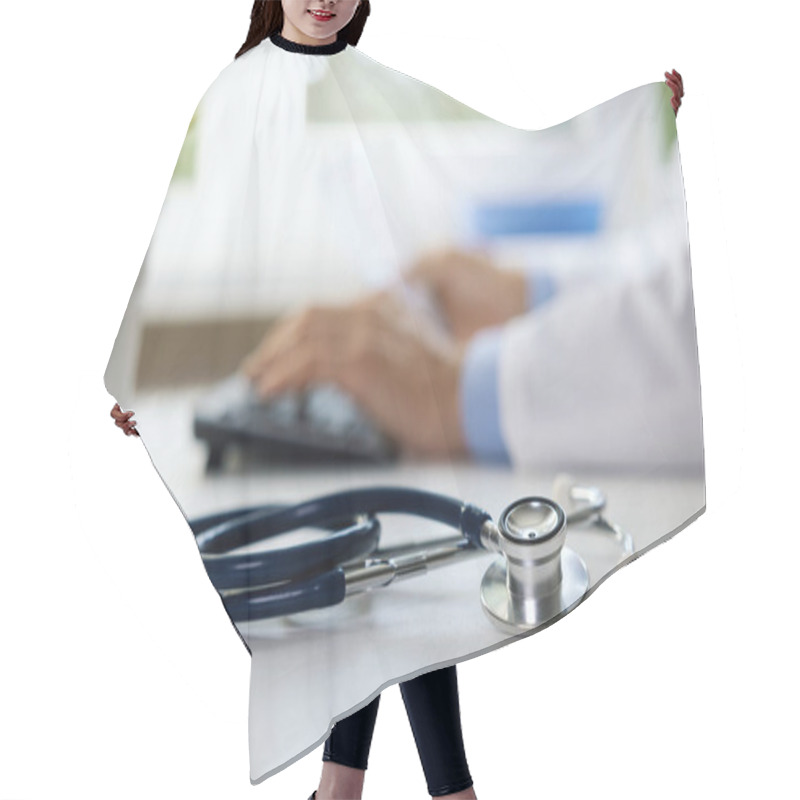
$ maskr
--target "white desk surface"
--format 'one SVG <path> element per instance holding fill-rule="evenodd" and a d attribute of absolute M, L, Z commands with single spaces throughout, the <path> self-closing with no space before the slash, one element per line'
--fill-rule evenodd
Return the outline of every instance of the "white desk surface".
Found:
<path fill-rule="evenodd" d="M 251 781 L 261 781 L 292 763 L 324 742 L 332 724 L 367 703 L 385 687 L 429 670 L 461 661 L 519 638 L 500 632 L 485 617 L 479 598 L 480 578 L 497 555 L 487 552 L 372 592 L 353 596 L 334 607 L 238 626 L 252 651 L 249 728 Z M 511 501 L 526 495 L 551 495 L 553 476 L 470 463 L 403 462 L 386 466 L 351 465 L 321 468 L 296 467 L 207 476 L 204 471 L 205 446 L 194 439 L 191 427 L 192 400 L 203 392 L 198 389 L 138 395 L 135 409 L 145 447 L 171 492 L 188 518 L 222 510 L 261 503 L 291 503 L 334 491 L 370 485 L 396 485 L 416 487 L 454 496 L 486 509 L 495 520 Z M 573 472 L 580 484 L 598 486 L 608 495 L 607 517 L 632 536 L 637 554 L 663 540 L 701 513 L 706 503 L 703 477 L 681 477 L 651 473 L 643 477 Z M 591 591 L 620 564 L 624 554 L 607 539 L 579 528 L 568 533 L 567 542 L 587 562 Z M 454 532 L 442 524 L 397 514 L 382 516 L 381 547 L 448 536 Z M 295 542 L 310 534 L 299 532 Z"/>

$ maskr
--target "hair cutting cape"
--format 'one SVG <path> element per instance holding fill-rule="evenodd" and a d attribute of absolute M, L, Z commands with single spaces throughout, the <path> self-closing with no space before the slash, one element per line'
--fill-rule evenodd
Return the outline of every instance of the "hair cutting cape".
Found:
<path fill-rule="evenodd" d="M 542 627 L 508 631 L 495 624 L 481 604 L 481 578 L 500 555 L 486 550 L 403 580 L 375 579 L 367 590 L 340 597 L 314 583 L 314 571 L 330 571 L 299 545 L 336 539 L 316 524 L 258 543 L 256 525 L 204 549 L 200 519 L 239 508 L 292 505 L 357 487 L 415 487 L 472 504 L 495 519 L 516 498 L 556 493 L 568 505 L 565 478 L 604 491 L 612 529 L 596 522 L 568 527 L 567 543 L 589 569 L 589 592 L 619 567 L 688 524 L 705 508 L 701 407 L 685 206 L 671 93 L 663 83 L 644 84 L 554 127 L 532 132 L 507 126 L 416 80 L 378 63 L 350 45 L 299 47 L 273 35 L 227 66 L 204 94 L 194 115 L 105 374 L 105 386 L 125 409 L 134 409 L 142 442 L 198 539 L 210 582 L 252 656 L 250 715 L 251 781 L 264 780 L 321 744 L 333 726 L 390 685 L 510 643 Z M 422 257 L 456 258 L 462 252 L 487 253 L 498 270 L 515 269 L 526 274 L 525 312 L 476 331 L 464 343 L 458 418 L 470 453 L 457 457 L 422 454 L 395 437 L 386 421 L 404 412 L 391 391 L 371 406 L 344 379 L 346 356 L 330 345 L 324 379 L 261 401 L 239 366 L 280 325 L 310 309 L 347 308 L 380 289 L 395 292 L 407 310 L 409 332 L 448 347 L 454 339 L 437 286 L 403 279 Z M 459 532 L 436 520 L 394 512 L 380 516 L 380 547 L 418 546 Z M 238 587 L 212 570 L 233 544 L 256 550 L 276 574 L 259 578 L 268 599 L 247 605 L 248 575 Z M 429 363 L 398 364 L 436 387 Z M 296 569 L 291 580 L 279 574 L 288 559 Z M 343 560 L 363 562 L 369 553 L 350 553 Z M 369 386 L 371 365 L 364 363 L 360 377 Z"/>

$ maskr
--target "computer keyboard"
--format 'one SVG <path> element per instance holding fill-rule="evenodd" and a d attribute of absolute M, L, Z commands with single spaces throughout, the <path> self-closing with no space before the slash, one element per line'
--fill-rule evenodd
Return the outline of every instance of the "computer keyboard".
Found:
<path fill-rule="evenodd" d="M 233 445 L 273 461 L 298 463 L 341 461 L 361 461 L 384 462 L 394 460 L 399 452 L 396 444 L 375 426 L 348 394 L 332 383 L 318 383 L 304 391 L 290 391 L 265 400 L 259 397 L 250 379 L 238 372 L 222 381 L 196 404 L 194 418 L 194 435 L 209 445 L 207 469 L 217 469 L 222 465 L 225 451 Z"/>

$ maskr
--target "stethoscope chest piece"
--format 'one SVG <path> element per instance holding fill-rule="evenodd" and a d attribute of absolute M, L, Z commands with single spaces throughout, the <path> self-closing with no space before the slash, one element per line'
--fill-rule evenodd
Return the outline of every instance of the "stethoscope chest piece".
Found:
<path fill-rule="evenodd" d="M 481 585 L 481 601 L 484 611 L 494 625 L 504 632 L 512 634 L 534 629 L 566 613 L 584 597 L 589 585 L 589 573 L 579 554 L 564 546 L 568 522 L 561 505 L 542 497 L 528 497 L 517 501 L 505 509 L 496 527 L 485 535 L 487 541 L 491 540 L 493 549 L 500 551 L 503 555 L 494 561 L 484 574 Z"/>

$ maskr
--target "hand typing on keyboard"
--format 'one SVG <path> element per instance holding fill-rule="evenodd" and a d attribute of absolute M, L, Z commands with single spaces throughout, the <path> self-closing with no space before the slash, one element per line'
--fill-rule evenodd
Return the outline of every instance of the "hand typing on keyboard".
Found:
<path fill-rule="evenodd" d="M 260 401 L 277 398 L 284 403 L 283 414 L 306 414 L 318 422 L 325 419 L 329 425 L 356 424 L 365 417 L 404 448 L 424 456 L 460 455 L 466 452 L 459 417 L 459 382 L 463 348 L 427 315 L 409 303 L 403 293 L 383 290 L 346 305 L 314 306 L 280 319 L 268 332 L 260 344 L 241 364 L 241 373 L 251 381 L 251 390 Z M 277 413 L 272 403 L 264 403 L 265 413 Z M 302 401 L 298 393 L 311 389 Z"/>

